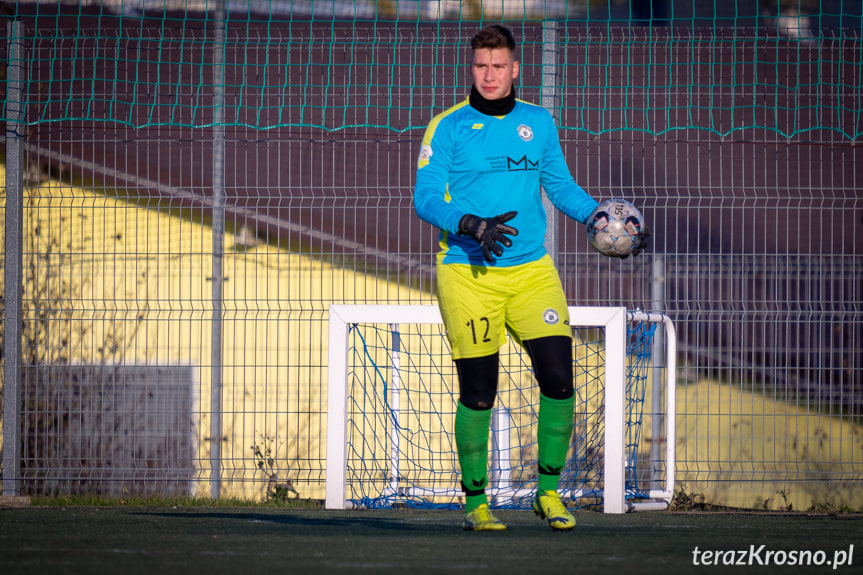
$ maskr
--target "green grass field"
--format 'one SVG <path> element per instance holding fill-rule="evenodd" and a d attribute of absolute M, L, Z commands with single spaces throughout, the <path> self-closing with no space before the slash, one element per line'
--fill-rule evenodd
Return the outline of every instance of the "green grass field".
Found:
<path fill-rule="evenodd" d="M 578 525 L 573 532 L 557 533 L 527 511 L 502 510 L 497 513 L 510 527 L 503 533 L 465 533 L 461 528 L 461 511 L 393 510 L 380 511 L 219 507 L 130 507 L 54 506 L 0 509 L 0 571 L 5 574 L 32 573 L 334 573 L 612 573 L 664 574 L 691 572 L 790 573 L 863 572 L 863 514 L 804 514 L 737 512 L 647 512 L 613 516 L 588 511 L 576 513 Z M 722 565 L 731 561 L 755 562 L 753 566 Z M 715 555 L 703 555 L 703 551 L 722 551 L 717 567 Z M 699 565 L 692 564 L 697 547 Z"/>

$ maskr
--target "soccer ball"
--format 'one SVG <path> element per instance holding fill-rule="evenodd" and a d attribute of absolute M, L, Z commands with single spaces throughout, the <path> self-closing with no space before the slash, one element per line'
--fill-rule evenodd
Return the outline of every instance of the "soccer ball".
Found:
<path fill-rule="evenodd" d="M 611 257 L 625 258 L 644 245 L 645 233 L 642 214 L 633 204 L 628 201 L 620 199 L 610 199 L 602 202 L 595 208 L 587 223 L 587 234 L 589 242 L 596 250 L 604 255 Z"/>

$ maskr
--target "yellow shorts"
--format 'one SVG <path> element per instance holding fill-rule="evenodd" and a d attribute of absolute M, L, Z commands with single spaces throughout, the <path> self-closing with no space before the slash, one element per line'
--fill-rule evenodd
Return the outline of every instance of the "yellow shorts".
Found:
<path fill-rule="evenodd" d="M 505 342 L 507 329 L 517 342 L 548 336 L 572 336 L 566 299 L 558 273 L 550 257 L 546 255 L 537 261 L 510 267 L 486 267 L 463 264 L 437 264 L 436 288 L 439 305 L 454 359 L 481 357 L 495 354 Z"/>

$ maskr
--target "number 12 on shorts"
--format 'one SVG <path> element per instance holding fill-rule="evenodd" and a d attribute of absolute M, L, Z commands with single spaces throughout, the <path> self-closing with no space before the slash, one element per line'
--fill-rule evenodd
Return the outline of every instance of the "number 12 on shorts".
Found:
<path fill-rule="evenodd" d="M 485 343 L 491 341 L 489 337 L 490 323 L 487 317 L 482 317 L 477 321 L 471 319 L 465 325 L 470 328 L 473 342 L 475 344 L 480 342 Z M 477 339 L 478 332 L 481 332 L 481 341 Z"/>

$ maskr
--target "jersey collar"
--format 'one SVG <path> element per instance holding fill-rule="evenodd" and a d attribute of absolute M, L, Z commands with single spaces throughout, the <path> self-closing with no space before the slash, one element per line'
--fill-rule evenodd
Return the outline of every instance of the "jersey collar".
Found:
<path fill-rule="evenodd" d="M 493 116 L 503 116 L 509 113 L 514 109 L 516 102 L 515 86 L 513 86 L 509 94 L 503 98 L 496 100 L 488 100 L 484 98 L 474 86 L 472 86 L 470 95 L 468 100 L 471 107 L 483 114 Z"/>

